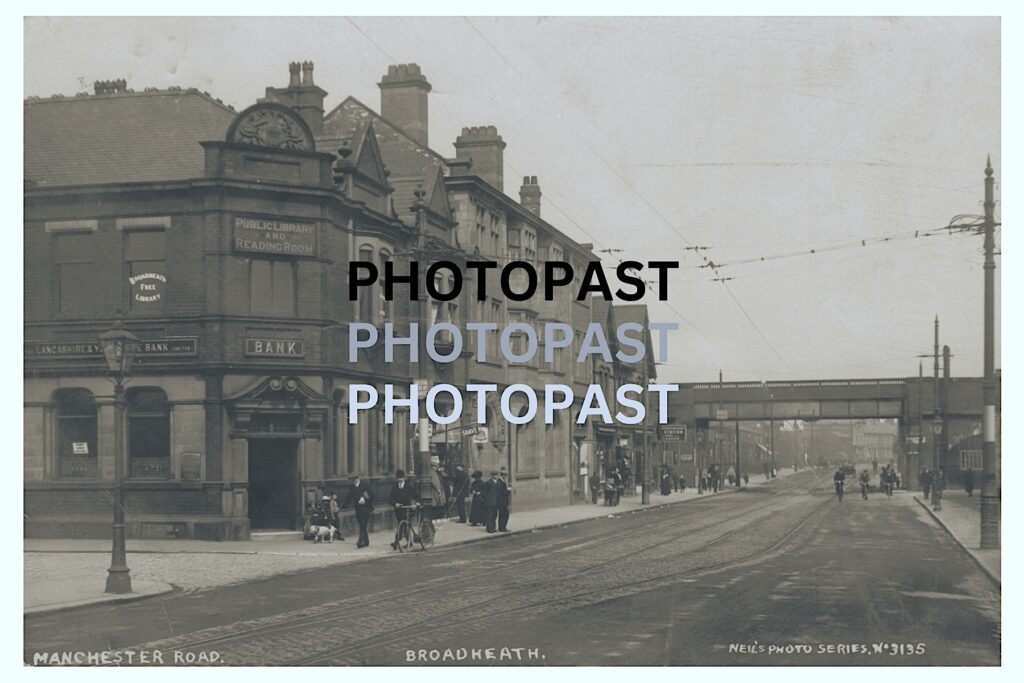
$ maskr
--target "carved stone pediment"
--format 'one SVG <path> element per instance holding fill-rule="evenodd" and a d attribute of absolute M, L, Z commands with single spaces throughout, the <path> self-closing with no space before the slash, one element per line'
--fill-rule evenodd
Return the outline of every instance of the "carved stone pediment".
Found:
<path fill-rule="evenodd" d="M 272 376 L 262 378 L 237 394 L 225 399 L 232 422 L 232 430 L 236 435 L 280 433 L 319 437 L 330 402 L 328 398 L 315 390 L 299 378 L 286 376 Z"/>
<path fill-rule="evenodd" d="M 263 102 L 252 106 L 239 113 L 228 129 L 226 141 L 230 143 L 289 150 L 306 151 L 315 151 L 314 137 L 311 130 L 298 114 L 288 107 L 274 102 Z"/>

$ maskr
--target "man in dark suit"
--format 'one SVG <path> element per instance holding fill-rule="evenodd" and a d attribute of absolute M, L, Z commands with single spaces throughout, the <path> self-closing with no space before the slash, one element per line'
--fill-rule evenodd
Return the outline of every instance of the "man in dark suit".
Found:
<path fill-rule="evenodd" d="M 463 466 L 459 463 L 455 468 L 455 473 L 453 477 L 452 484 L 453 495 L 455 500 L 455 508 L 459 516 L 458 523 L 466 523 L 465 499 L 468 493 L 469 482 L 468 477 Z"/>
<path fill-rule="evenodd" d="M 493 533 L 497 532 L 496 523 L 498 513 L 499 497 L 499 486 L 498 473 L 492 470 L 490 479 L 485 483 L 483 489 L 483 498 L 485 513 L 486 529 L 487 533 Z"/>
<path fill-rule="evenodd" d="M 401 521 L 407 519 L 411 511 L 402 507 L 418 504 L 418 497 L 415 491 L 415 486 L 406 480 L 404 470 L 398 469 L 396 473 L 396 480 L 390 489 L 389 502 L 393 506 L 396 522 L 396 528 L 395 539 L 390 546 L 394 549 L 398 549 L 398 532 Z"/>
<path fill-rule="evenodd" d="M 354 510 L 359 529 L 359 536 L 357 544 L 357 549 L 369 546 L 368 526 L 373 508 L 372 497 L 368 483 L 362 480 L 359 474 L 352 474 L 345 507 L 351 506 Z"/>
<path fill-rule="evenodd" d="M 509 510 L 511 495 L 511 487 L 508 481 L 508 476 L 504 467 L 502 466 L 497 483 L 498 494 L 497 497 L 497 513 L 498 531 L 505 532 L 509 531 L 507 525 L 510 513 Z"/>

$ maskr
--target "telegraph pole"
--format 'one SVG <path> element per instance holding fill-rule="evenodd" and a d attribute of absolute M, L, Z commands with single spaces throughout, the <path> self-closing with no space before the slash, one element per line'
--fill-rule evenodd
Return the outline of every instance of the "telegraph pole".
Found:
<path fill-rule="evenodd" d="M 980 507 L 981 528 L 980 545 L 981 549 L 997 549 L 1001 548 L 1000 533 L 1001 504 L 998 494 L 995 456 L 996 443 L 996 405 L 997 393 L 994 364 L 994 276 L 995 272 L 994 253 L 994 186 L 993 171 L 989 155 L 985 171 L 984 230 L 984 321 L 983 440 L 982 460 L 983 468 Z"/>
<path fill-rule="evenodd" d="M 933 394 L 933 470 L 940 469 L 939 438 L 940 403 L 939 388 L 939 320 L 937 314 L 934 323 L 934 371 Z"/>

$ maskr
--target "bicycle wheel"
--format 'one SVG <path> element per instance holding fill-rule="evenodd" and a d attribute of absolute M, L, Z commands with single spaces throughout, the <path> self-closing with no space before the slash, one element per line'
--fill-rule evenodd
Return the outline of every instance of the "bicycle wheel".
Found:
<path fill-rule="evenodd" d="M 424 551 L 434 547 L 435 529 L 433 522 L 430 520 L 426 520 L 421 525 L 419 531 L 419 543 Z"/>
<path fill-rule="evenodd" d="M 407 520 L 402 520 L 399 524 L 397 538 L 398 550 L 403 553 L 411 550 L 412 544 L 412 530 Z"/>

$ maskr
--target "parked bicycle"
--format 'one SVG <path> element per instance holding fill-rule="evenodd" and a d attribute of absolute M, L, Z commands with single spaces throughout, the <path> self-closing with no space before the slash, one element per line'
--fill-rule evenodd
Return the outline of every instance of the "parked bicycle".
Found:
<path fill-rule="evenodd" d="M 399 522 L 396 538 L 398 550 L 403 553 L 411 551 L 414 544 L 418 543 L 424 551 L 433 547 L 436 534 L 436 529 L 433 522 L 429 517 L 424 515 L 424 509 L 420 504 L 410 506 L 398 506 L 399 509 L 409 510 L 411 514 Z"/>

